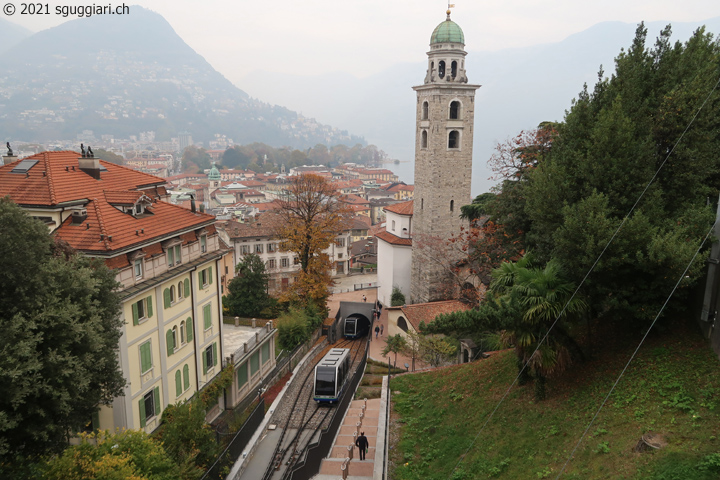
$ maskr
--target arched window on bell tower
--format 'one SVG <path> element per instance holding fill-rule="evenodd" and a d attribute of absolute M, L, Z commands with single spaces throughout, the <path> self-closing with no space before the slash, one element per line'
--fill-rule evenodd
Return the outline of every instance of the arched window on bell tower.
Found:
<path fill-rule="evenodd" d="M 438 65 L 438 75 L 440 79 L 444 78 L 445 74 L 445 61 L 440 61 Z"/>
<path fill-rule="evenodd" d="M 429 105 L 428 101 L 424 101 L 422 107 L 422 120 L 426 120 L 428 119 L 429 111 Z"/>
<path fill-rule="evenodd" d="M 423 130 L 421 134 L 421 148 L 428 148 L 428 135 L 427 130 Z"/>
<path fill-rule="evenodd" d="M 460 112 L 460 102 L 456 100 L 451 102 L 450 107 L 449 119 L 455 120 L 459 118 Z"/>
<path fill-rule="evenodd" d="M 457 130 L 453 130 L 449 132 L 448 141 L 448 148 L 451 149 L 458 149 L 459 147 L 459 133 Z"/>
<path fill-rule="evenodd" d="M 452 61 L 451 66 L 451 75 L 453 79 L 455 79 L 457 75 L 457 61 Z"/>

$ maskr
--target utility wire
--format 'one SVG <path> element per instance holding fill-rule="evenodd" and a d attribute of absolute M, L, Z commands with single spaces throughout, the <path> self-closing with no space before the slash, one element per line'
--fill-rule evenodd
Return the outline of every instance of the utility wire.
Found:
<path fill-rule="evenodd" d="M 585 437 L 618 384 L 651 331 L 683 279 L 694 262 L 697 256 L 717 224 L 714 224 L 707 233 L 685 269 L 679 278 L 672 290 L 645 334 L 613 385 L 590 422 L 573 449 L 564 465 L 556 477 L 557 480 L 563 472 L 569 463 L 582 441 Z"/>
<path fill-rule="evenodd" d="M 582 280 L 573 293 L 536 347 L 535 351 L 530 355 L 517 375 L 498 402 L 496 406 L 488 417 L 467 449 L 460 457 L 454 468 L 450 472 L 448 478 L 453 474 L 462 461 L 472 448 L 483 431 L 492 419 L 499 408 L 513 387 L 517 382 L 529 364 L 529 360 L 536 354 L 564 313 L 570 303 L 575 297 L 585 282 L 616 237 L 619 232 L 638 205 L 667 162 L 671 154 L 673 153 L 684 137 L 717 88 L 720 83 L 720 76 L 717 81 L 680 136 L 666 156 L 633 205 L 621 222 L 601 252 L 585 275 Z"/>

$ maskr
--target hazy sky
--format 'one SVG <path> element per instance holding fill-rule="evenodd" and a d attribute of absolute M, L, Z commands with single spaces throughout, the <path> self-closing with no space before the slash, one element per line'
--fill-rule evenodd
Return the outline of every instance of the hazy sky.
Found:
<path fill-rule="evenodd" d="M 237 82 L 253 72 L 266 71 L 312 75 L 340 71 L 361 77 L 376 73 L 397 62 L 422 61 L 433 28 L 445 18 L 446 2 L 439 0 L 342 0 L 333 2 L 314 0 L 281 0 L 260 2 L 238 1 L 140 0 L 139 4 L 162 15 L 185 41 L 231 81 Z M 613 20 L 635 23 L 642 21 L 696 21 L 720 16 L 720 2 L 716 0 L 608 0 L 601 2 L 587 2 L 575 0 L 513 0 L 471 1 L 455 0 L 452 18 L 464 29 L 468 51 L 497 50 L 558 41 L 600 22 Z M 4 18 L 37 32 L 68 20 L 58 16 L 25 16 L 17 14 Z M 68 1 L 62 5 L 86 5 L 92 2 Z M 122 3 L 110 0 L 113 5 Z"/>

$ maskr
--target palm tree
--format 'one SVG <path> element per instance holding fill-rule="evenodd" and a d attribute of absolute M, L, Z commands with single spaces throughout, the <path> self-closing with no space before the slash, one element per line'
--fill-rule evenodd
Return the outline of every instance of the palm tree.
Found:
<path fill-rule="evenodd" d="M 541 400 L 545 395 L 545 377 L 553 373 L 560 372 L 567 368 L 571 362 L 570 349 L 580 351 L 564 330 L 563 324 L 583 313 L 587 307 L 586 303 L 578 297 L 573 297 L 574 284 L 564 279 L 561 266 L 557 261 L 551 260 L 542 268 L 532 268 L 532 255 L 527 255 L 514 264 L 504 263 L 493 272 L 493 283 L 490 289 L 508 302 L 517 302 L 522 313 L 502 334 L 501 338 L 506 345 L 514 345 L 520 366 L 525 366 L 536 380 L 536 396 Z"/>

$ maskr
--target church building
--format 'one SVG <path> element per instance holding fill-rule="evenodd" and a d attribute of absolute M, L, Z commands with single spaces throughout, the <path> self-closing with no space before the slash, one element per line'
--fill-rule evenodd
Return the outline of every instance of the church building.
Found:
<path fill-rule="evenodd" d="M 465 41 L 462 29 L 452 20 L 448 9 L 446 19 L 436 27 L 431 36 L 427 72 L 423 84 L 413 88 L 417 93 L 416 117 L 415 191 L 412 205 L 403 209 L 403 228 L 392 230 L 390 214 L 385 232 L 378 235 L 378 299 L 388 306 L 393 287 L 398 287 L 409 305 L 448 299 L 454 291 L 447 269 L 458 259 L 448 246 L 448 240 L 461 233 L 460 207 L 471 203 L 471 186 L 475 91 L 481 86 L 469 84 L 465 67 Z"/>

